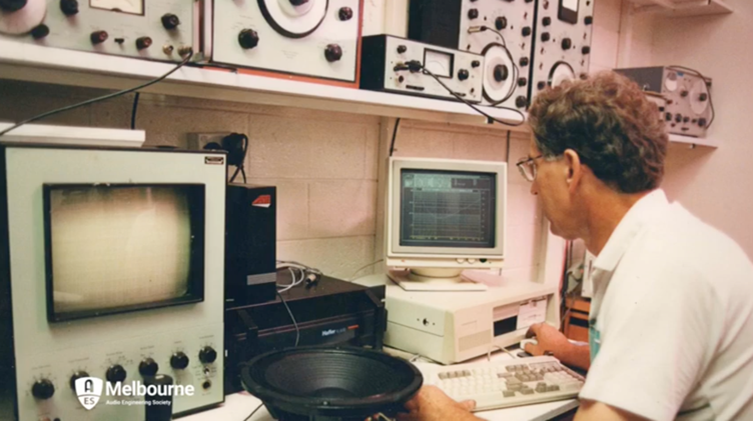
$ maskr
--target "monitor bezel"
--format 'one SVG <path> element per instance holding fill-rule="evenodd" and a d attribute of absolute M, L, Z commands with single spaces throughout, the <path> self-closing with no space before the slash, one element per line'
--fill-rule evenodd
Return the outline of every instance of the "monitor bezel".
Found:
<path fill-rule="evenodd" d="M 441 159 L 418 158 L 390 158 L 389 183 L 389 199 L 387 220 L 388 228 L 388 258 L 409 258 L 450 259 L 474 257 L 499 259 L 504 258 L 506 206 L 507 198 L 507 165 L 503 162 Z M 442 247 L 408 246 L 400 245 L 401 203 L 401 174 L 404 169 L 411 170 L 428 170 L 494 174 L 496 178 L 496 198 L 495 203 L 496 209 L 494 223 L 495 229 L 495 246 L 490 248 L 484 247 Z"/>
<path fill-rule="evenodd" d="M 206 199 L 206 185 L 198 183 L 106 183 L 107 188 L 187 187 L 189 190 L 191 242 L 191 262 L 188 274 L 188 292 L 181 297 L 138 304 L 100 309 L 75 311 L 60 313 L 55 312 L 54 295 L 54 283 L 52 253 L 52 247 L 51 194 L 53 190 L 99 187 L 104 186 L 93 183 L 44 183 L 42 187 L 43 203 L 46 302 L 48 322 L 55 323 L 163 308 L 203 302 L 205 298 L 205 241 L 206 219 L 205 215 Z"/>

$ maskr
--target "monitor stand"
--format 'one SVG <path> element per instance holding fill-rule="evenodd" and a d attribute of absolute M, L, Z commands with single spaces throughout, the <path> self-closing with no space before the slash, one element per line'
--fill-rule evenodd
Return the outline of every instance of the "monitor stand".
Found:
<path fill-rule="evenodd" d="M 406 291 L 421 291 L 425 292 L 438 291 L 485 291 L 489 288 L 485 284 L 476 282 L 463 278 L 460 274 L 462 270 L 442 268 L 423 268 L 421 269 L 399 270 L 390 270 L 387 275 L 397 284 Z"/>

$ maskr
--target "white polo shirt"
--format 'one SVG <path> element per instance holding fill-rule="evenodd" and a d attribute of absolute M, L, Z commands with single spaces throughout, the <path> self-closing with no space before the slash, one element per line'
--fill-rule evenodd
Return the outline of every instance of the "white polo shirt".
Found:
<path fill-rule="evenodd" d="M 724 234 L 700 221 L 677 203 L 669 204 L 663 191 L 657 189 L 638 201 L 623 218 L 594 262 L 593 278 L 594 290 L 590 315 L 592 364 L 580 397 L 610 405 L 653 420 L 753 420 L 753 264 L 739 246 Z"/>

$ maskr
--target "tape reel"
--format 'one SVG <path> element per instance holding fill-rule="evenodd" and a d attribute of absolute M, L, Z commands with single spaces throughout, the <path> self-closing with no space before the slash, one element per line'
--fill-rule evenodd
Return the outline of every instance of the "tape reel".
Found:
<path fill-rule="evenodd" d="M 497 105 L 507 100 L 514 94 L 519 71 L 512 58 L 512 56 L 507 47 L 499 43 L 490 43 L 481 51 L 485 58 L 485 67 L 483 83 L 483 97 L 493 105 Z"/>
<path fill-rule="evenodd" d="M 46 15 L 46 0 L 28 0 L 24 7 L 14 12 L 5 12 L 0 9 L 0 33 L 12 35 L 21 35 L 29 32 L 42 23 Z"/>
<path fill-rule="evenodd" d="M 258 0 L 258 4 L 261 12 L 268 24 L 272 27 L 280 34 L 286 37 L 293 38 L 303 38 L 314 32 L 323 22 L 329 7 L 329 0 L 314 0 L 304 1 L 300 0 L 296 1 L 286 0 Z"/>

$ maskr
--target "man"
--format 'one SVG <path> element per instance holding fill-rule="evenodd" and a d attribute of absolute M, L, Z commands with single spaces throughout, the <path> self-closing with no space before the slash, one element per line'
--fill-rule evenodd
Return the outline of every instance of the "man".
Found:
<path fill-rule="evenodd" d="M 664 162 L 668 141 L 656 107 L 647 100 L 637 85 L 611 71 L 544 91 L 536 97 L 528 114 L 533 136 L 528 157 L 518 163 L 521 173 L 532 183 L 531 192 L 538 196 L 553 233 L 568 239 L 583 238 L 588 250 L 596 256 L 593 273 L 594 293 L 590 317 L 590 346 L 571 345 L 559 331 L 547 325 L 535 325 L 529 333 L 537 335 L 538 345 L 525 348 L 536 356 L 548 351 L 567 364 L 590 368 L 575 421 L 644 420 L 753 420 L 753 264 L 737 244 L 723 234 L 697 219 L 678 204 L 670 204 L 659 186 L 664 174 Z M 409 413 L 400 415 L 399 420 L 476 420 L 467 410 L 471 404 L 454 402 L 436 388 L 425 388 L 405 406 Z"/>

